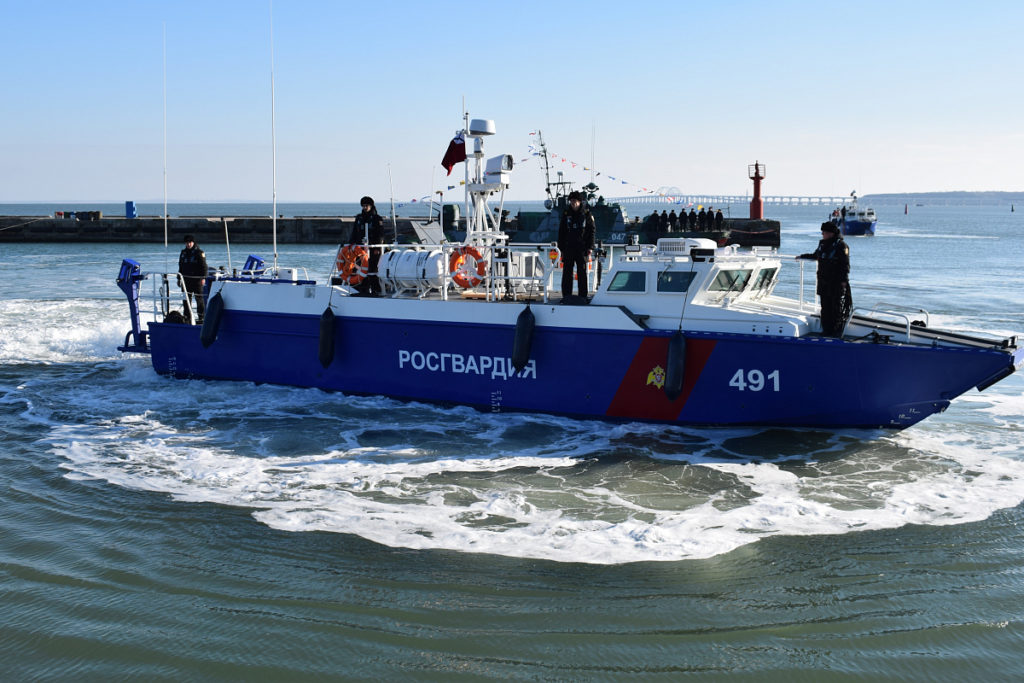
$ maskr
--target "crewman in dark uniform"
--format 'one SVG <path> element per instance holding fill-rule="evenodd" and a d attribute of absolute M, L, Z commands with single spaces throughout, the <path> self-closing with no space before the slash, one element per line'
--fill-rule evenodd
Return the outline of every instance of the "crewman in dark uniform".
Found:
<path fill-rule="evenodd" d="M 384 239 L 383 219 L 376 210 L 374 201 L 370 196 L 365 196 L 360 199 L 361 211 L 356 217 L 349 243 L 367 245 L 382 244 Z M 367 276 L 363 282 L 358 285 L 357 289 L 360 293 L 375 296 L 380 294 L 382 290 L 377 273 L 379 261 L 383 250 L 379 247 L 370 247 L 369 254 Z"/>
<path fill-rule="evenodd" d="M 838 227 L 831 220 L 821 224 L 822 239 L 813 253 L 799 255 L 800 259 L 812 259 L 817 261 L 817 293 L 820 299 L 820 317 L 823 336 L 840 338 L 852 309 L 852 296 L 849 283 L 849 248 L 842 238 Z"/>
<path fill-rule="evenodd" d="M 714 226 L 716 231 L 721 231 L 723 228 L 724 220 L 724 216 L 721 209 L 717 209 L 714 215 Z"/>
<path fill-rule="evenodd" d="M 595 231 L 595 221 L 583 202 L 581 193 L 574 191 L 569 194 L 568 205 L 561 218 L 557 245 L 562 255 L 563 264 L 562 285 L 563 300 L 571 296 L 573 288 L 573 270 L 575 266 L 579 296 L 586 301 L 588 295 L 587 276 L 587 261 L 594 245 Z"/>
<path fill-rule="evenodd" d="M 195 243 L 193 235 L 184 235 L 184 242 L 185 246 L 180 253 L 179 258 L 178 271 L 182 277 L 186 295 L 190 304 L 194 293 L 197 316 L 195 322 L 202 324 L 205 311 L 205 302 L 203 296 L 203 289 L 208 272 L 208 268 L 204 251 Z"/>

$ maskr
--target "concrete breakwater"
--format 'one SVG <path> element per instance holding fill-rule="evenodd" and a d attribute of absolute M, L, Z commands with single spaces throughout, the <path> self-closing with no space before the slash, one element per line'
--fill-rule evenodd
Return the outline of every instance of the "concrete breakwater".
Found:
<path fill-rule="evenodd" d="M 162 243 L 164 239 L 164 219 L 160 217 L 118 218 L 99 218 L 95 220 L 80 220 L 76 218 L 56 218 L 48 216 L 0 216 L 0 242 L 121 242 Z M 224 242 L 226 231 L 232 243 L 247 244 L 260 244 L 271 243 L 273 239 L 273 220 L 269 217 L 249 217 L 176 217 L 167 219 L 167 234 L 169 243 L 180 243 L 185 234 L 193 234 L 199 244 Z M 338 244 L 349 239 L 354 222 L 354 217 L 303 217 L 277 218 L 277 239 L 279 243 Z M 399 234 L 412 233 L 411 219 L 399 218 L 397 222 Z"/>
<path fill-rule="evenodd" d="M 28 242 L 51 243 L 69 242 L 122 243 L 162 243 L 164 239 L 164 220 L 157 216 L 130 219 L 101 217 L 93 220 L 44 216 L 0 216 L 0 242 Z M 192 234 L 200 245 L 223 243 L 226 235 L 233 244 L 270 244 L 273 240 L 273 220 L 264 216 L 218 217 L 196 216 L 167 218 L 167 239 L 170 244 L 180 243 L 184 235 Z M 777 220 L 726 218 L 722 230 L 709 233 L 685 233 L 652 231 L 642 223 L 627 223 L 624 233 L 599 234 L 598 239 L 622 244 L 626 233 L 634 231 L 653 244 L 659 237 L 709 237 L 720 244 L 735 243 L 745 246 L 779 246 L 781 225 Z M 300 216 L 277 218 L 277 242 L 283 244 L 340 244 L 349 241 L 354 224 L 354 216 Z M 416 241 L 412 220 L 425 221 L 425 218 L 398 217 L 393 227 L 390 219 L 385 219 L 385 237 L 389 241 L 397 235 L 400 242 Z M 518 220 L 514 218 L 501 226 L 517 242 L 536 242 L 537 236 L 525 230 L 520 233 Z M 464 236 L 463 231 L 448 232 L 449 239 L 460 242 Z M 558 234 L 556 229 L 541 237 L 542 241 L 555 240 Z"/>

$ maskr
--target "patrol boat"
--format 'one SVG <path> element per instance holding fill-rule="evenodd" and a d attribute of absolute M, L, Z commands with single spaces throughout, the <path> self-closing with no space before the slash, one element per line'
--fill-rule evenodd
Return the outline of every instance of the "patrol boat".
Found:
<path fill-rule="evenodd" d="M 856 192 L 851 192 L 851 202 L 846 208 L 845 216 L 841 220 L 841 228 L 844 235 L 855 236 L 874 235 L 877 227 L 877 217 L 873 208 L 862 208 L 858 207 Z"/>
<path fill-rule="evenodd" d="M 953 399 L 972 388 L 982 390 L 1014 372 L 1024 361 L 1016 338 L 990 339 L 931 328 L 925 313 L 854 311 L 841 338 L 823 337 L 813 295 L 789 298 L 775 294 L 782 265 L 795 260 L 766 247 L 745 251 L 698 238 L 660 239 L 656 244 L 628 244 L 600 253 L 589 273 L 592 300 L 558 297 L 560 252 L 554 243 L 510 244 L 487 201 L 508 187 L 513 159 L 503 154 L 484 161 L 483 143 L 495 124 L 466 116 L 467 157 L 466 239 L 460 243 L 386 245 L 378 267 L 383 296 L 359 296 L 356 287 L 367 274 L 367 247 L 343 245 L 328 280 L 321 282 L 251 255 L 241 272 L 211 275 L 204 323 L 196 325 L 186 296 L 180 313 L 169 310 L 177 273 L 143 272 L 140 263 L 125 258 L 117 282 L 127 296 L 132 326 L 120 350 L 149 354 L 156 372 L 176 377 L 247 381 L 473 406 L 485 411 L 535 411 L 587 418 L 651 421 L 673 424 L 902 429 L 947 408 Z M 140 303 L 142 289 L 151 290 L 153 318 L 143 329 Z"/>

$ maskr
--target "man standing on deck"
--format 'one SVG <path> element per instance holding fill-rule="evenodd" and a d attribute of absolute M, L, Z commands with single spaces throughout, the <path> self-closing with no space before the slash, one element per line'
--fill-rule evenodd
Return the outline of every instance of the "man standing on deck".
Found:
<path fill-rule="evenodd" d="M 361 213 L 357 215 L 349 243 L 366 245 L 381 244 L 384 238 L 383 220 L 376 210 L 374 201 L 370 196 L 365 196 L 360 199 Z M 382 251 L 380 247 L 370 247 L 366 279 L 356 287 L 360 293 L 375 296 L 381 294 L 381 287 L 377 272 L 378 266 Z"/>
<path fill-rule="evenodd" d="M 821 224 L 822 239 L 813 253 L 803 254 L 797 258 L 817 260 L 817 293 L 820 298 L 820 317 L 823 336 L 840 338 L 852 309 L 852 297 L 848 279 L 850 267 L 848 247 L 840 234 L 839 229 L 831 220 Z"/>
<path fill-rule="evenodd" d="M 594 246 L 595 230 L 595 221 L 583 203 L 581 192 L 574 191 L 569 194 L 568 205 L 561 218 L 558 240 L 558 247 L 561 252 L 563 263 L 562 286 L 563 301 L 572 296 L 573 270 L 575 266 L 579 295 L 585 304 L 588 295 L 587 276 L 587 261 Z"/>
<path fill-rule="evenodd" d="M 203 298 L 203 289 L 208 270 L 205 254 L 196 244 L 192 235 L 185 235 L 184 240 L 185 248 L 180 252 L 178 270 L 182 278 L 187 298 L 191 302 L 193 293 L 195 295 L 197 316 L 195 322 L 199 324 L 203 322 L 205 307 L 205 302 Z"/>

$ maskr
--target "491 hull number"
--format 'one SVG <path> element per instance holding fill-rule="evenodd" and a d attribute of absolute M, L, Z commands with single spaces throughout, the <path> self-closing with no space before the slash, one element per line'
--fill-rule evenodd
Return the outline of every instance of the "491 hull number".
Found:
<path fill-rule="evenodd" d="M 754 369 L 747 370 L 743 369 L 738 369 L 729 381 L 729 386 L 733 387 L 741 391 L 751 391 L 758 392 L 766 389 L 776 392 L 780 392 L 780 374 L 778 370 L 774 370 L 766 375 L 762 370 Z"/>

